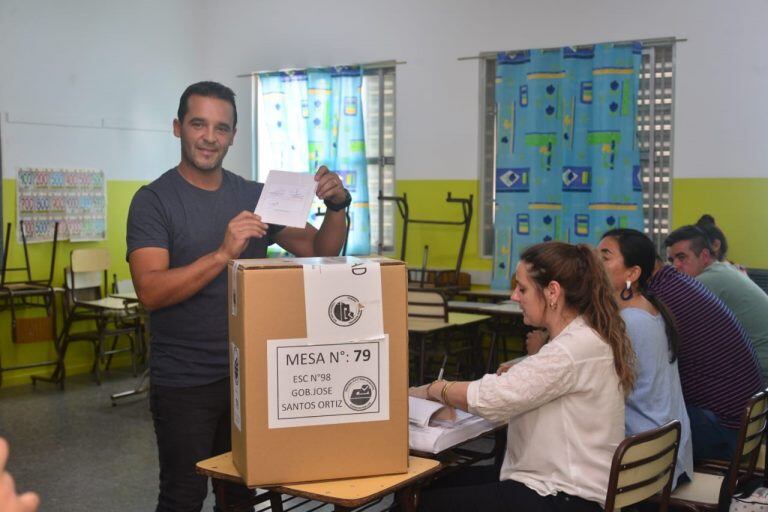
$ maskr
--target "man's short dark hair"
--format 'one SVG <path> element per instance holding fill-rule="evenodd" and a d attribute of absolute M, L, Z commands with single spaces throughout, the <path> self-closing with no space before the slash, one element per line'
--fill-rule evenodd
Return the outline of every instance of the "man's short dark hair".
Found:
<path fill-rule="evenodd" d="M 694 225 L 686 225 L 671 232 L 665 240 L 665 246 L 669 247 L 681 241 L 687 240 L 691 241 L 690 247 L 696 256 L 700 256 L 702 249 L 707 249 L 711 254 L 713 253 L 710 240 L 705 232 L 700 228 Z"/>
<path fill-rule="evenodd" d="M 216 98 L 227 101 L 232 105 L 234 117 L 233 128 L 235 128 L 237 123 L 237 112 L 235 102 L 235 94 L 230 88 L 217 82 L 209 81 L 203 81 L 191 85 L 184 91 L 180 99 L 177 115 L 177 119 L 182 123 L 188 109 L 188 100 L 190 96 L 195 95 Z"/>

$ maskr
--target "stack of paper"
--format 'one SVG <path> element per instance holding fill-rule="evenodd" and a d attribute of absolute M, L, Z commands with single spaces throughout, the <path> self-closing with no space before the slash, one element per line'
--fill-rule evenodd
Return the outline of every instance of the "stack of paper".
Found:
<path fill-rule="evenodd" d="M 476 437 L 483 433 L 494 429 L 498 424 L 460 410 L 449 408 L 439 403 L 419 398 L 409 397 L 409 445 L 410 449 L 428 453 L 439 453 Z"/>

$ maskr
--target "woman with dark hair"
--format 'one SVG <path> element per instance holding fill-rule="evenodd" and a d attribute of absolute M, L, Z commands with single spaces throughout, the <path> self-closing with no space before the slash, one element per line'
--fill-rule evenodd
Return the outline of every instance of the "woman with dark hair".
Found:
<path fill-rule="evenodd" d="M 420 511 L 600 511 L 604 502 L 612 456 L 617 446 L 624 438 L 624 400 L 634 384 L 634 354 L 605 272 L 594 251 L 586 245 L 577 246 L 559 242 L 549 242 L 533 246 L 523 252 L 515 273 L 517 283 L 511 298 L 520 304 L 525 324 L 548 329 L 550 340 L 540 350 L 500 375 L 489 374 L 474 382 L 451 382 L 440 380 L 411 390 L 412 395 L 441 402 L 493 420 L 508 420 L 507 448 L 500 474 L 487 474 L 492 467 L 470 467 L 460 486 L 424 491 L 421 496 Z"/>
<path fill-rule="evenodd" d="M 724 261 L 728 250 L 728 245 L 727 240 L 722 230 L 716 226 L 714 218 L 708 214 L 703 214 L 695 224 L 695 226 L 703 230 L 709 239 L 712 249 L 713 256 L 719 261 Z"/>
<path fill-rule="evenodd" d="M 602 260 L 613 286 L 616 299 L 637 357 L 638 364 L 635 388 L 626 400 L 626 434 L 631 435 L 658 427 L 672 420 L 679 420 L 681 424 L 681 436 L 673 486 L 677 485 L 681 475 L 693 476 L 693 462 L 690 423 L 686 410 L 677 365 L 677 337 L 672 316 L 662 302 L 647 290 L 647 282 L 653 273 L 656 262 L 656 251 L 651 240 L 642 233 L 631 229 L 615 229 L 605 233 L 598 247 Z"/>

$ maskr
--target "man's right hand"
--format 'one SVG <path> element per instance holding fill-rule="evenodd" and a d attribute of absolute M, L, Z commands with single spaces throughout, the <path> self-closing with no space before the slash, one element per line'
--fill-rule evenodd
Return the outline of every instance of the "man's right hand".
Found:
<path fill-rule="evenodd" d="M 260 216 L 248 211 L 243 211 L 229 222 L 223 241 L 217 253 L 225 262 L 239 257 L 246 248 L 250 238 L 260 238 L 266 235 L 269 226 L 261 221 Z"/>

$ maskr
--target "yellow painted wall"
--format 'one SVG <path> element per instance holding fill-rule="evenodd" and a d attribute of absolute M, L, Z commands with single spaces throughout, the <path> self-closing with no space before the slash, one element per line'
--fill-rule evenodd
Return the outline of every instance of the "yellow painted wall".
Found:
<path fill-rule="evenodd" d="M 396 183 L 397 196 L 407 195 L 411 219 L 444 220 L 461 221 L 462 217 L 461 204 L 445 202 L 449 191 L 454 198 L 466 198 L 473 194 L 474 210 L 462 266 L 462 269 L 481 270 L 491 271 L 492 262 L 490 259 L 479 258 L 478 242 L 479 202 L 480 189 L 478 180 L 401 180 Z M 444 226 L 424 224 L 409 224 L 406 246 L 406 260 L 410 266 L 420 267 L 422 263 L 424 245 L 429 245 L 428 267 L 433 268 L 455 268 L 462 235 L 462 226 Z M 392 256 L 399 257 L 402 232 L 401 219 L 397 213 L 397 225 L 396 248 Z"/>
<path fill-rule="evenodd" d="M 731 259 L 750 267 L 768 268 L 768 179 L 724 179 L 676 179 L 673 184 L 673 227 L 695 222 L 702 213 L 711 213 L 729 238 Z M 479 185 L 478 180 L 399 180 L 397 184 L 397 195 L 407 194 L 412 219 L 461 220 L 460 205 L 445 202 L 448 191 L 455 197 L 474 197 L 474 213 L 464 258 L 463 270 L 491 271 L 491 259 L 480 257 L 478 249 Z M 107 186 L 108 202 L 108 240 L 100 244 L 61 242 L 57 254 L 56 285 L 63 282 L 63 269 L 73 248 L 104 245 L 111 251 L 113 269 L 120 279 L 130 277 L 125 259 L 125 225 L 128 206 L 134 193 L 144 182 L 128 181 L 109 181 Z M 411 224 L 409 228 L 406 261 L 413 266 L 421 266 L 424 244 L 430 245 L 428 266 L 451 268 L 455 266 L 461 235 L 461 227 Z M 0 317 L 0 350 L 3 367 L 55 358 L 51 343 L 15 345 L 10 341 L 9 312 L 1 312 Z M 67 374 L 88 372 L 92 359 L 91 346 L 79 343 L 74 345 L 67 357 Z M 29 247 L 34 277 L 43 277 L 47 271 L 51 244 L 34 244 Z M 15 219 L 15 180 L 3 180 L 3 222 Z M 28 375 L 49 373 L 49 367 L 8 372 L 3 375 L 3 385 L 29 383 Z M 23 261 L 22 247 L 12 241 L 10 266 L 19 266 Z M 395 257 L 399 257 L 402 224 L 398 215 Z"/>
<path fill-rule="evenodd" d="M 111 257 L 111 267 L 119 279 L 130 278 L 129 270 L 125 257 L 126 217 L 131 198 L 135 192 L 144 182 L 124 181 L 108 181 L 107 186 L 107 227 L 108 239 L 104 242 L 85 242 L 71 243 L 67 241 L 59 243 L 56 258 L 56 269 L 54 273 L 54 284 L 61 286 L 64 278 L 63 269 L 68 263 L 70 253 L 72 249 L 99 246 L 104 246 L 109 249 Z M 52 343 L 44 342 L 28 344 L 15 344 L 11 342 L 10 314 L 7 310 L 0 313 L 0 353 L 3 367 L 14 366 L 55 359 L 55 352 Z M 71 346 L 66 359 L 68 375 L 90 371 L 93 355 L 90 343 L 76 343 Z M 52 244 L 47 243 L 28 245 L 33 278 L 46 278 L 49 270 L 50 254 Z M 3 224 L 16 221 L 15 180 L 3 180 Z M 29 383 L 29 374 L 48 374 L 53 367 L 36 368 L 3 372 L 3 386 L 25 383 Z M 23 247 L 15 241 L 15 230 L 10 244 L 9 267 L 18 267 L 24 265 Z M 119 366 L 127 363 L 127 357 L 116 357 L 113 366 Z M 18 276 L 9 276 L 10 280 L 23 278 Z M 59 328 L 62 320 L 59 313 Z M 3 225 L 3 236 L 5 236 L 5 225 Z"/>
<path fill-rule="evenodd" d="M 703 213 L 708 213 L 714 217 L 718 226 L 725 234 L 729 244 L 728 259 L 748 267 L 768 268 L 768 178 L 712 178 L 710 179 L 677 179 L 673 181 L 673 199 L 672 218 L 673 228 L 696 222 Z"/>
<path fill-rule="evenodd" d="M 674 228 L 694 222 L 704 213 L 712 214 L 729 240 L 729 258 L 748 267 L 768 268 L 768 178 L 720 178 L 716 179 L 674 179 L 673 184 L 672 220 Z M 490 271 L 492 263 L 489 259 L 479 257 L 478 236 L 479 209 L 477 205 L 480 191 L 479 182 L 475 180 L 440 181 L 436 180 L 402 180 L 397 182 L 397 195 L 407 193 L 412 217 L 434 219 L 460 219 L 460 211 L 457 205 L 445 203 L 446 194 L 450 191 L 456 197 L 466 197 L 473 193 L 475 198 L 475 209 L 464 259 L 463 269 Z M 410 225 L 407 243 L 406 261 L 413 266 L 421 266 L 424 244 L 430 245 L 428 263 L 430 267 L 454 267 L 461 235 L 460 228 L 454 227 L 420 225 Z M 397 248 L 393 255 L 399 257 L 402 224 L 398 216 Z"/>

